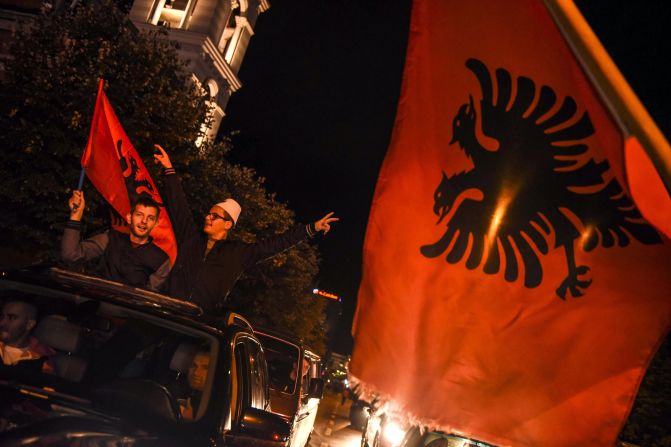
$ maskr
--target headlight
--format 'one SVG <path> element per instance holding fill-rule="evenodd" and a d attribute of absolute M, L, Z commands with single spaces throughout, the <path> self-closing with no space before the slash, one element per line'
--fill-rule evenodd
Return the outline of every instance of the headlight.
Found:
<path fill-rule="evenodd" d="M 401 426 L 401 425 L 394 421 L 388 421 L 385 425 L 383 431 L 383 435 L 385 439 L 389 443 L 394 446 L 398 445 L 403 439 L 405 434 L 405 430 Z"/>

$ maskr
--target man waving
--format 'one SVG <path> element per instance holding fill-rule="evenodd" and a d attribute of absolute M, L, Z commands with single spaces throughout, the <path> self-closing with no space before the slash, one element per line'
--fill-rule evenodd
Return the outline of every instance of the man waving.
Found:
<path fill-rule="evenodd" d="M 63 234 L 61 249 L 61 257 L 67 264 L 74 265 L 80 262 L 99 259 L 98 274 L 103 278 L 150 290 L 157 291 L 165 280 L 170 270 L 170 261 L 166 253 L 153 243 L 150 233 L 157 223 L 160 210 L 159 205 L 149 197 L 141 196 L 131 205 L 131 211 L 126 217 L 129 228 L 129 234 L 125 234 L 112 229 L 81 241 L 81 221 L 85 206 L 84 192 L 76 190 L 68 202 L 70 217 Z"/>
<path fill-rule="evenodd" d="M 242 210 L 240 205 L 232 198 L 213 205 L 205 217 L 201 233 L 193 219 L 179 179 L 165 150 L 156 144 L 157 152 L 154 156 L 155 162 L 161 164 L 165 170 L 165 203 L 168 210 L 178 244 L 178 256 L 167 282 L 167 291 L 170 295 L 195 302 L 206 310 L 212 310 L 216 305 L 225 303 L 227 296 L 242 272 L 260 261 L 267 259 L 321 232 L 327 233 L 330 229 L 330 224 L 339 220 L 330 213 L 314 223 L 306 225 L 297 225 L 285 232 L 253 244 L 227 240 L 229 233 L 234 229 Z"/>

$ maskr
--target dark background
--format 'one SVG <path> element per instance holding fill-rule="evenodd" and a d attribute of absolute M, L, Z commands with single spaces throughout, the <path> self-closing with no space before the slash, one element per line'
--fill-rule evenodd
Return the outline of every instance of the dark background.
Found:
<path fill-rule="evenodd" d="M 232 160 L 253 167 L 267 180 L 267 189 L 297 212 L 298 221 L 312 221 L 333 210 L 342 219 L 319 245 L 322 256 L 318 287 L 343 297 L 343 303 L 329 305 L 330 318 L 336 325 L 330 345 L 334 351 L 349 353 L 352 341 L 349 333 L 361 271 L 361 254 L 367 220 L 378 172 L 390 139 L 400 87 L 411 6 L 410 1 L 294 0 L 271 0 L 271 8 L 260 17 L 239 75 L 244 87 L 231 98 L 222 127 L 222 134 L 234 131 Z M 639 97 L 667 137 L 671 131 L 671 109 L 667 84 L 671 76 L 667 58 L 671 45 L 668 21 L 671 17 L 671 4 L 663 2 L 607 1 L 581 0 L 576 3 Z"/>

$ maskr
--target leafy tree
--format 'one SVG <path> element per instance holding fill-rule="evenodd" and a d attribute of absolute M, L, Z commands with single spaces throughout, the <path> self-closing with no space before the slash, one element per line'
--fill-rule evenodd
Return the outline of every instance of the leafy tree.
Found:
<path fill-rule="evenodd" d="M 0 205 L 5 212 L 0 224 L 0 264 L 7 266 L 56 259 L 60 234 L 67 219 L 67 199 L 76 185 L 80 170 L 79 161 L 88 135 L 99 77 L 106 80 L 106 93 L 131 140 L 147 165 L 151 164 L 152 145 L 156 142 L 166 147 L 182 175 L 185 190 L 199 221 L 211 204 L 235 193 L 245 210 L 243 217 L 233 236 L 248 241 L 287 229 L 294 221 L 293 213 L 266 191 L 253 170 L 228 163 L 224 156 L 230 148 L 230 140 L 197 148 L 194 143 L 199 135 L 207 110 L 204 94 L 192 84 L 184 62 L 177 57 L 177 45 L 167 40 L 163 31 L 138 32 L 114 0 L 99 0 L 63 13 L 42 15 L 16 31 L 9 50 L 12 55 L 0 84 L 0 140 L 5 154 L 0 159 Z M 321 348 L 323 304 L 309 299 L 308 290 L 317 270 L 317 254 L 312 246 L 304 244 L 259 267 L 242 278 L 236 291 L 238 307 L 257 319 L 277 328 L 291 330 Z M 89 233 L 100 231 L 107 227 L 108 212 L 104 202 L 92 188 L 88 188 L 86 218 Z M 152 166 L 152 177 L 160 183 L 160 173 Z M 283 310 L 283 315 L 276 318 L 274 305 Z"/>
<path fill-rule="evenodd" d="M 7 212 L 0 223 L 3 247 L 21 240 L 22 250 L 42 260 L 53 255 L 54 236 L 65 218 L 67 188 L 76 186 L 80 168 L 79 161 L 87 139 L 99 77 L 107 81 L 106 93 L 112 102 L 126 130 L 141 154 L 147 152 L 155 136 L 161 135 L 163 143 L 184 152 L 188 151 L 197 135 L 206 109 L 198 91 L 187 87 L 189 76 L 177 57 L 175 46 L 158 33 L 140 34 L 111 1 L 99 1 L 66 13 L 39 16 L 35 22 L 18 30 L 10 45 L 12 59 L 8 62 L 0 96 L 0 122 L 3 132 L 0 138 L 5 155 L 0 162 L 0 173 L 3 179 L 0 189 L 0 201 Z M 92 227 L 100 227 L 101 199 L 93 196 L 90 201 L 89 217 L 98 216 Z"/>

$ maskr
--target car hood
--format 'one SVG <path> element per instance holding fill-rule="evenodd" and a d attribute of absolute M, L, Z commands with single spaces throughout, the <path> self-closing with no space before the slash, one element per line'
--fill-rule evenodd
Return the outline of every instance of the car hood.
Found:
<path fill-rule="evenodd" d="M 153 417 L 136 418 L 119 411 L 111 411 L 84 398 L 55 391 L 47 387 L 39 387 L 0 379 L 0 398 L 6 410 L 11 407 L 10 414 L 6 420 L 10 422 L 9 429 L 0 433 L 0 445 L 28 445 L 46 436 L 67 439 L 82 437 L 98 437 L 102 440 L 112 441 L 116 438 L 129 440 L 136 439 L 158 438 L 157 433 L 162 438 L 169 439 L 174 436 L 172 424 L 167 421 L 160 421 Z"/>
<path fill-rule="evenodd" d="M 41 420 L 36 420 L 15 428 L 0 433 L 0 445 L 7 446 L 22 446 L 29 445 L 40 439 L 54 439 L 73 440 L 73 438 L 93 438 L 109 441 L 116 439 L 123 439 L 130 440 L 134 438 L 146 438 L 148 434 L 129 429 L 125 424 L 111 419 L 107 420 L 102 418 L 85 415 L 80 416 L 68 415 L 53 415 Z"/>

